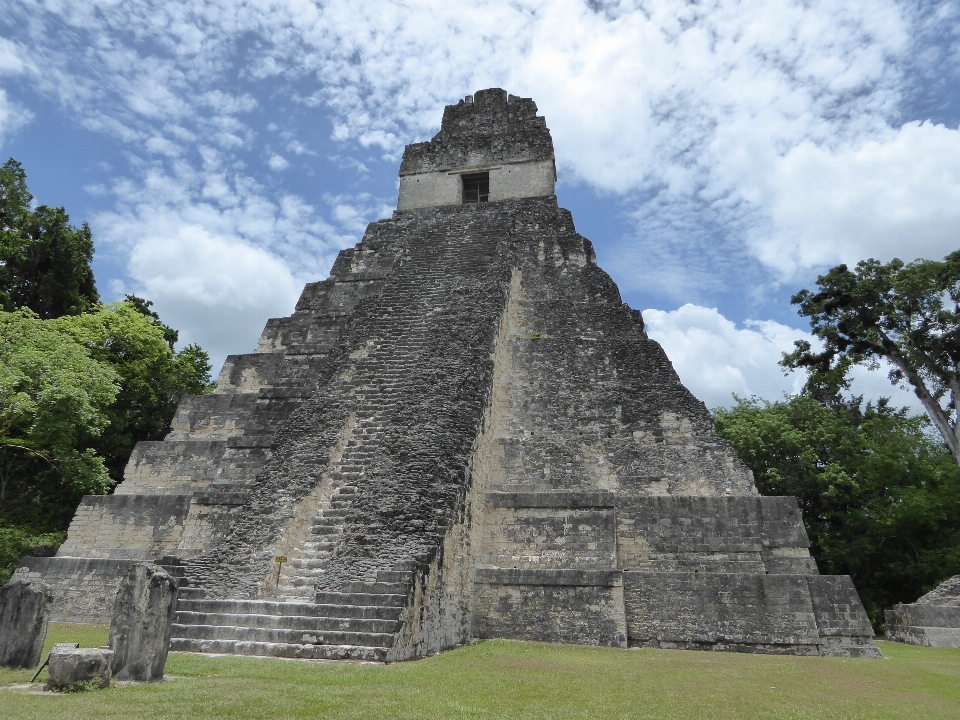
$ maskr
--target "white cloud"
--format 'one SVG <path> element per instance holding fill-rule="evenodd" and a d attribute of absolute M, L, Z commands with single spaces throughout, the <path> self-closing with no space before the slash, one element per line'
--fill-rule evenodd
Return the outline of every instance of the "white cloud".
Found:
<path fill-rule="evenodd" d="M 11 101 L 8 97 L 4 89 L 0 88 L 0 146 L 4 140 L 15 132 L 29 123 L 33 116 L 30 111 L 18 104 Z"/>
<path fill-rule="evenodd" d="M 227 354 L 253 351 L 267 318 L 289 316 L 302 288 L 302 282 L 293 277 L 287 264 L 273 254 L 232 237 L 215 236 L 199 225 L 187 225 L 178 229 L 175 235 L 151 235 L 137 242 L 130 251 L 129 272 L 138 293 L 154 301 L 158 312 L 168 324 L 181 330 L 182 343 L 199 342 L 220 364 Z"/>
<path fill-rule="evenodd" d="M 270 168 L 275 171 L 281 171 L 289 167 L 290 163 L 283 157 L 278 155 L 272 155 L 268 162 Z"/>
<path fill-rule="evenodd" d="M 757 396 L 770 401 L 781 400 L 784 394 L 797 394 L 802 388 L 805 378 L 802 373 L 795 372 L 785 376 L 778 364 L 784 352 L 792 351 L 794 340 L 814 340 L 809 334 L 773 321 L 751 321 L 739 328 L 715 309 L 687 304 L 673 311 L 643 310 L 643 315 L 649 336 L 661 344 L 685 385 L 710 408 L 731 406 L 733 393 L 743 397 Z M 853 374 L 852 394 L 862 394 L 868 401 L 890 396 L 895 406 L 908 406 L 916 413 L 923 413 L 922 408 L 913 394 L 889 384 L 885 370 L 872 371 L 865 368 L 856 368 Z"/>
<path fill-rule="evenodd" d="M 885 139 L 867 141 L 856 147 L 831 150 L 806 141 L 789 150 L 766 179 L 769 184 L 757 190 L 771 210 L 773 236 L 754 236 L 752 243 L 762 261 L 785 272 L 843 262 L 851 264 L 870 256 L 887 261 L 896 255 L 907 261 L 919 257 L 938 259 L 960 247 L 960 131 L 932 123 L 908 123 Z"/>

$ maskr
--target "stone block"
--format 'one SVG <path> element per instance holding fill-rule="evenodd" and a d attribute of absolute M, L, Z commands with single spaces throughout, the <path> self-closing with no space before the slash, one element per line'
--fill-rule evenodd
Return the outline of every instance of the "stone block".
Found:
<path fill-rule="evenodd" d="M 67 691 L 91 688 L 103 689 L 109 686 L 112 677 L 111 662 L 114 651 L 104 648 L 77 648 L 73 649 L 56 649 L 50 653 L 48 672 L 48 687 L 53 690 Z"/>
<path fill-rule="evenodd" d="M 159 566 L 149 563 L 137 563 L 130 571 L 121 583 L 116 598 L 110 630 L 110 646 L 114 652 L 113 659 L 113 669 L 117 679 L 147 681 L 162 679 L 170 642 L 171 626 L 175 614 L 178 590 L 177 581 Z"/>
<path fill-rule="evenodd" d="M 47 632 L 53 593 L 48 584 L 39 581 L 30 582 L 14 578 L 0 589 L 0 666 L 12 668 L 32 668 L 39 664 Z"/>

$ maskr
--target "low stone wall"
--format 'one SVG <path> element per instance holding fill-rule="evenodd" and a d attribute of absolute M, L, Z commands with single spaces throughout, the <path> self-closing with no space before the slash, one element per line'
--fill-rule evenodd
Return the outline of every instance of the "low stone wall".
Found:
<path fill-rule="evenodd" d="M 626 647 L 627 639 L 622 579 L 616 571 L 477 569 L 475 577 L 472 636 L 478 639 L 507 637 L 514 639 L 620 647 Z"/>
<path fill-rule="evenodd" d="M 25 557 L 14 572 L 14 578 L 31 581 L 42 580 L 52 587 L 54 598 L 51 613 L 51 620 L 57 622 L 70 622 L 100 624 L 109 624 L 119 584 L 137 560 L 57 557 Z"/>
<path fill-rule="evenodd" d="M 929 647 L 939 647 L 960 648 L 960 607 L 914 604 L 897 604 L 892 609 L 885 611 L 886 627 L 886 636 L 888 640 Z"/>

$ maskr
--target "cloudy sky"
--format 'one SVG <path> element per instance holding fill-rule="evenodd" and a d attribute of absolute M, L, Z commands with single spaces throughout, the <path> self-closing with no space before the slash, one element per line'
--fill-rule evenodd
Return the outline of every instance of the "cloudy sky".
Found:
<path fill-rule="evenodd" d="M 444 106 L 480 88 L 499 87 L 535 99 L 554 136 L 559 174 L 558 195 L 631 306 L 643 310 L 650 333 L 663 343 L 686 384 L 711 407 L 730 403 L 731 393 L 776 399 L 801 385 L 803 378 L 783 376 L 776 362 L 806 328 L 788 299 L 831 265 L 867 258 L 939 258 L 960 246 L 960 0 L 517 0 L 490 2 L 483 0 L 190 0 L 0 0 L 0 154 L 22 161 L 37 202 L 65 206 L 74 222 L 89 221 L 97 243 L 95 269 L 101 294 L 110 301 L 132 291 L 154 301 L 163 319 L 209 351 L 218 367 L 226 354 L 252 350 L 266 318 L 290 314 L 303 283 L 325 277 L 338 250 L 358 242 L 366 223 L 389 214 L 396 203 L 398 163 L 404 145 L 434 135 Z M 871 397 L 894 393 L 882 373 L 862 373 L 857 388 Z"/>

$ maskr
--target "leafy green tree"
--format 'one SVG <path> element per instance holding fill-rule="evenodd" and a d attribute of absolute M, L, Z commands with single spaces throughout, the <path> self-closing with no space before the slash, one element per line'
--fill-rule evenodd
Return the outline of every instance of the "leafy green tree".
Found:
<path fill-rule="evenodd" d="M 817 279 L 818 292 L 803 290 L 792 298 L 802 316 L 810 318 L 813 334 L 823 342 L 823 351 L 816 352 L 808 341 L 796 341 L 794 352 L 784 355 L 782 366 L 789 368 L 804 368 L 809 372 L 805 392 L 828 403 L 849 386 L 848 370 L 854 365 L 876 366 L 882 358 L 893 366 L 889 376 L 892 383 L 911 387 L 955 459 L 960 466 L 960 429 L 957 404 L 960 400 L 960 250 L 949 255 L 942 261 L 920 260 L 907 264 L 898 259 L 885 264 L 873 259 L 860 262 L 852 272 L 845 264 L 835 267 Z"/>
<path fill-rule="evenodd" d="M 162 439 L 169 431 L 171 419 L 182 395 L 209 392 L 209 362 L 206 352 L 193 344 L 176 353 L 169 344 L 171 330 L 133 301 L 97 307 L 97 311 L 45 321 L 28 309 L 0 314 L 2 325 L 0 360 L 0 433 L 5 447 L 0 448 L 0 521 L 48 531 L 65 529 L 82 494 L 106 494 L 118 481 L 137 441 Z"/>
<path fill-rule="evenodd" d="M 194 343 L 176 351 L 178 332 L 161 322 L 150 301 L 129 294 L 123 303 L 100 305 L 91 268 L 93 245 L 89 226 L 73 227 L 63 208 L 32 207 L 24 169 L 11 158 L 0 169 L 0 582 L 4 582 L 23 553 L 55 551 L 83 494 L 106 494 L 119 480 L 135 444 L 142 440 L 160 440 L 167 434 L 175 410 L 183 395 L 208 393 L 213 387 L 208 354 Z"/>
<path fill-rule="evenodd" d="M 120 389 L 118 373 L 108 364 L 92 358 L 87 347 L 97 339 L 80 327 L 64 327 L 78 318 L 45 321 L 27 308 L 12 313 L 0 312 L 0 519 L 12 524 L 42 526 L 49 524 L 52 507 L 59 505 L 63 494 L 77 501 L 84 494 L 101 494 L 108 491 L 112 483 L 102 458 L 91 448 L 91 444 L 109 424 L 108 410 Z"/>
<path fill-rule="evenodd" d="M 925 417 L 907 417 L 904 411 L 894 411 L 884 403 L 863 407 L 859 400 L 827 407 L 808 395 L 773 403 L 738 398 L 735 408 L 715 411 L 716 431 L 729 441 L 741 461 L 752 470 L 761 494 L 797 496 L 811 543 L 811 551 L 822 573 L 850 575 L 876 628 L 882 623 L 882 611 L 897 602 L 911 602 L 945 578 L 960 572 L 960 473 L 950 453 L 929 434 L 929 424 Z"/>
<path fill-rule="evenodd" d="M 104 459 L 115 483 L 122 480 L 124 468 L 136 443 L 143 440 L 160 440 L 167 434 L 177 406 L 184 395 L 208 393 L 216 385 L 210 381 L 209 355 L 197 345 L 191 343 L 178 352 L 174 348 L 178 335 L 177 331 L 162 323 L 156 313 L 150 311 L 151 301 L 128 295 L 126 301 L 106 307 L 110 312 L 79 318 L 78 322 L 99 328 L 99 342 L 90 346 L 91 356 L 110 365 L 118 374 L 120 388 L 116 400 L 106 412 L 110 423 L 92 445 Z"/>
<path fill-rule="evenodd" d="M 25 172 L 20 164 L 11 158 L 0 169 L 0 308 L 9 311 L 26 306 L 45 319 L 87 312 L 96 305 L 99 299 L 90 265 L 94 250 L 90 229 L 86 223 L 78 228 L 71 225 L 63 207 L 53 208 L 42 205 L 31 211 L 30 204 L 33 198 L 27 189 Z"/>

